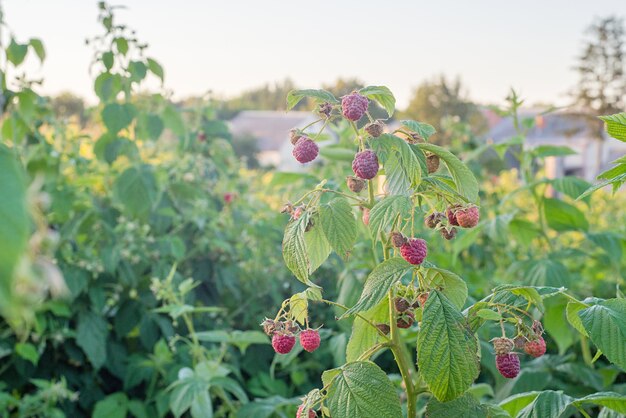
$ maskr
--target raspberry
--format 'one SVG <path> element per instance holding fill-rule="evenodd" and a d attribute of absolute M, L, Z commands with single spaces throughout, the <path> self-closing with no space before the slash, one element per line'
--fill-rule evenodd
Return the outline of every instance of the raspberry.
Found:
<path fill-rule="evenodd" d="M 431 229 L 433 229 L 437 227 L 437 226 L 445 216 L 443 213 L 438 212 L 434 212 L 426 217 L 424 220 L 425 226 L 426 226 Z"/>
<path fill-rule="evenodd" d="M 492 340 L 494 348 L 496 355 L 508 354 L 513 350 L 514 346 L 514 341 L 508 338 L 504 337 L 496 338 Z"/>
<path fill-rule="evenodd" d="M 406 243 L 400 247 L 400 252 L 403 258 L 410 263 L 414 265 L 418 265 L 423 262 L 427 255 L 427 246 L 426 242 L 422 239 L 417 239 L 413 238 Z"/>
<path fill-rule="evenodd" d="M 390 330 L 390 329 L 389 325 L 382 323 L 378 324 L 376 326 L 382 333 L 386 335 L 389 334 Z"/>
<path fill-rule="evenodd" d="M 528 341 L 526 337 L 520 335 L 516 337 L 513 340 L 515 348 L 520 350 L 523 349 L 527 341 Z"/>
<path fill-rule="evenodd" d="M 377 121 L 370 123 L 365 126 L 365 131 L 371 136 L 375 138 L 377 138 L 381 136 L 383 132 L 384 128 L 384 126 L 382 122 L 377 120 Z"/>
<path fill-rule="evenodd" d="M 198 133 L 197 136 L 198 141 L 202 142 L 206 141 L 206 134 L 202 131 Z"/>
<path fill-rule="evenodd" d="M 445 228 L 441 229 L 441 236 L 447 240 L 451 240 L 456 236 L 457 230 L 457 229 L 453 227 L 449 229 Z"/>
<path fill-rule="evenodd" d="M 533 357 L 537 358 L 542 356 L 546 351 L 546 344 L 544 339 L 539 335 L 537 339 L 527 341 L 524 345 L 524 351 Z"/>
<path fill-rule="evenodd" d="M 300 332 L 300 343 L 305 350 L 309 352 L 315 351 L 320 345 L 320 336 L 318 330 L 308 329 Z"/>
<path fill-rule="evenodd" d="M 414 323 L 415 319 L 414 313 L 410 311 L 406 311 L 399 316 L 396 324 L 398 328 L 409 328 Z"/>
<path fill-rule="evenodd" d="M 300 405 L 297 411 L 296 418 L 304 418 L 304 416 L 302 414 L 303 408 L 304 410 L 304 405 Z M 308 417 L 311 418 L 316 418 L 317 416 L 317 415 L 314 411 L 310 410 L 308 412 Z"/>
<path fill-rule="evenodd" d="M 358 178 L 353 176 L 349 176 L 345 179 L 347 180 L 347 185 L 350 190 L 355 193 L 358 193 L 363 190 L 366 184 L 364 180 Z"/>
<path fill-rule="evenodd" d="M 478 224 L 479 218 L 479 211 L 477 207 L 473 206 L 466 208 L 457 210 L 455 213 L 456 220 L 459 225 L 464 228 L 470 228 L 474 227 Z"/>
<path fill-rule="evenodd" d="M 345 118 L 351 121 L 357 121 L 364 115 L 367 110 L 368 106 L 368 99 L 356 92 L 350 94 L 343 97 L 341 103 L 342 109 L 342 113 Z"/>
<path fill-rule="evenodd" d="M 304 164 L 313 161 L 318 155 L 319 151 L 319 147 L 314 141 L 307 137 L 303 136 L 298 139 L 292 152 L 297 161 Z"/>
<path fill-rule="evenodd" d="M 293 348 L 295 344 L 296 340 L 293 335 L 284 334 L 280 333 L 275 333 L 272 339 L 272 345 L 275 351 L 280 354 L 286 354 L 290 352 Z"/>
<path fill-rule="evenodd" d="M 409 310 L 410 305 L 409 302 L 404 298 L 398 297 L 394 300 L 395 308 L 398 312 L 405 312 L 408 308 Z"/>
<path fill-rule="evenodd" d="M 226 204 L 230 204 L 234 200 L 234 196 L 235 197 L 233 193 L 225 193 L 223 196 L 224 201 Z"/>
<path fill-rule="evenodd" d="M 276 328 L 275 321 L 266 318 L 264 322 L 260 324 L 263 326 L 264 331 L 268 336 L 273 335 L 276 330 Z"/>
<path fill-rule="evenodd" d="M 417 298 L 417 303 L 423 308 L 425 305 L 427 301 L 429 296 L 429 292 L 425 292 L 420 294 L 419 294 Z"/>
<path fill-rule="evenodd" d="M 390 239 L 392 244 L 395 248 L 399 248 L 403 246 L 403 245 L 407 243 L 407 239 L 402 233 L 395 231 L 390 234 Z"/>
<path fill-rule="evenodd" d="M 370 209 L 366 208 L 363 208 L 362 219 L 363 223 L 366 225 L 370 224 L 369 223 L 370 213 Z"/>
<path fill-rule="evenodd" d="M 498 370 L 503 377 L 508 378 L 515 378 L 519 374 L 520 370 L 520 361 L 518 355 L 515 353 L 510 353 L 506 354 L 496 355 L 496 365 Z"/>
<path fill-rule="evenodd" d="M 451 206 L 447 208 L 446 213 L 449 223 L 454 226 L 459 226 L 459 224 L 456 217 L 456 212 L 459 207 L 458 205 L 454 205 L 456 206 Z"/>
<path fill-rule="evenodd" d="M 434 154 L 431 154 L 427 156 L 426 166 L 427 164 L 427 171 L 430 175 L 431 174 L 437 171 L 439 167 L 440 163 L 440 157 Z"/>
<path fill-rule="evenodd" d="M 378 159 L 375 153 L 371 150 L 366 150 L 356 154 L 354 159 L 352 163 L 352 168 L 354 172 L 359 178 L 367 180 L 374 178 L 378 172 L 379 166 Z"/>
<path fill-rule="evenodd" d="M 296 207 L 292 214 L 292 218 L 295 220 L 299 219 L 299 218 L 302 214 L 304 212 L 304 208 L 301 206 L 297 206 L 299 207 Z"/>
<path fill-rule="evenodd" d="M 324 102 L 319 105 L 318 110 L 318 114 L 322 117 L 328 119 L 330 116 L 333 108 L 332 104 L 328 102 Z"/>

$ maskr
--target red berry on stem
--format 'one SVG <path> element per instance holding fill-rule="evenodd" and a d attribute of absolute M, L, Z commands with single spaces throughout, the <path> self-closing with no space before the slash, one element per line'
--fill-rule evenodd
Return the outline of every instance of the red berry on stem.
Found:
<path fill-rule="evenodd" d="M 319 147 L 314 141 L 307 137 L 302 136 L 298 139 L 292 153 L 298 162 L 303 163 L 307 163 L 313 161 L 318 155 L 319 151 Z"/>
<path fill-rule="evenodd" d="M 367 110 L 368 104 L 368 99 L 356 92 L 350 94 L 343 97 L 341 105 L 342 107 L 342 113 L 345 118 L 351 121 L 357 121 L 364 115 Z"/>
<path fill-rule="evenodd" d="M 456 221 L 458 222 L 458 225 L 464 228 L 470 228 L 474 227 L 478 224 L 479 218 L 479 209 L 474 206 L 463 209 L 460 209 L 455 212 Z"/>
<path fill-rule="evenodd" d="M 450 224 L 451 225 L 455 226 L 459 226 L 459 224 L 457 220 L 455 212 L 457 211 L 458 207 L 459 206 L 449 206 L 446 211 L 446 215 Z"/>
<path fill-rule="evenodd" d="M 524 351 L 531 356 L 536 358 L 540 357 L 545 354 L 546 350 L 546 344 L 544 339 L 539 335 L 536 339 L 530 340 L 525 342 L 524 347 Z"/>
<path fill-rule="evenodd" d="M 297 411 L 296 418 L 305 418 L 302 414 L 304 407 L 304 405 L 300 405 Z M 308 413 L 308 418 L 316 418 L 317 416 L 315 412 L 311 410 L 309 410 Z"/>
<path fill-rule="evenodd" d="M 520 370 L 520 361 L 518 355 L 515 353 L 509 353 L 505 354 L 496 355 L 496 365 L 498 370 L 503 377 L 508 378 L 515 378 L 519 374 Z"/>
<path fill-rule="evenodd" d="M 235 197 L 233 193 L 225 193 L 223 196 L 224 201 L 226 204 L 230 204 L 234 200 L 234 196 Z"/>
<path fill-rule="evenodd" d="M 354 172 L 359 178 L 367 180 L 374 178 L 377 174 L 379 169 L 379 163 L 376 154 L 370 149 L 357 153 L 352 163 L 352 168 Z"/>
<path fill-rule="evenodd" d="M 427 255 L 427 246 L 426 242 L 422 239 L 417 239 L 413 238 L 406 243 L 400 247 L 400 252 L 403 258 L 408 262 L 414 265 L 418 265 L 423 262 Z"/>
<path fill-rule="evenodd" d="M 318 330 L 308 329 L 300 332 L 300 342 L 303 348 L 308 352 L 312 352 L 316 350 L 320 345 L 320 336 Z"/>
<path fill-rule="evenodd" d="M 286 354 L 290 352 L 293 348 L 295 344 L 296 340 L 294 336 L 280 333 L 275 333 L 272 339 L 272 345 L 275 351 L 280 354 Z"/>
<path fill-rule="evenodd" d="M 398 328 L 406 328 L 404 329 L 411 327 L 415 320 L 415 317 L 412 311 L 405 311 L 400 315 L 398 316 L 396 324 Z"/>

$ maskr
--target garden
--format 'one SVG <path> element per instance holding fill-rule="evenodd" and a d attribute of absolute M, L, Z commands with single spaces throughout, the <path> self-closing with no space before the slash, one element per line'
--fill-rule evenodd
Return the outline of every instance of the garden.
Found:
<path fill-rule="evenodd" d="M 0 417 L 142 418 L 153 417 L 233 418 L 318 417 L 347 418 L 485 417 L 502 418 L 626 417 L 626 297 L 623 290 L 626 267 L 626 196 L 620 188 L 626 180 L 626 156 L 615 161 L 593 183 L 575 175 L 552 176 L 548 168 L 554 159 L 577 154 L 567 145 L 535 145 L 528 139 L 553 111 L 527 116 L 521 96 L 514 90 L 491 112 L 510 121 L 514 134 L 500 142 L 481 142 L 470 121 L 444 117 L 440 126 L 399 113 L 393 91 L 382 85 L 360 86 L 341 93 L 327 89 L 290 89 L 280 100 L 286 110 L 309 111 L 313 122 L 284 132 L 291 156 L 304 170 L 289 172 L 247 164 L 219 102 L 209 98 L 175 102 L 165 87 L 167 71 L 130 27 L 117 21 L 116 8 L 101 2 L 97 8 L 100 33 L 86 42 L 94 56 L 90 73 L 98 102 L 78 118 L 61 115 L 54 101 L 38 92 L 39 81 L 29 77 L 27 63 L 46 61 L 45 40 L 1 37 L 0 110 Z M 626 108 L 593 119 L 610 137 L 626 143 Z M 162 86 L 148 92 L 142 87 L 148 82 Z"/>

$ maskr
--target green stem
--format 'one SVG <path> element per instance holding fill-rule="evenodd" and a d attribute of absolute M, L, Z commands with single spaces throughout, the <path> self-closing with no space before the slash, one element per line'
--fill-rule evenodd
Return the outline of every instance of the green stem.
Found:
<path fill-rule="evenodd" d="M 581 335 L 580 339 L 581 349 L 584 361 L 588 366 L 593 367 L 593 362 L 588 342 L 587 337 L 583 335 Z"/>
<path fill-rule="evenodd" d="M 368 187 L 369 205 L 370 209 L 374 206 L 375 202 L 375 194 L 374 190 L 373 179 L 372 180 L 368 180 Z"/>
<path fill-rule="evenodd" d="M 387 340 L 389 340 L 389 337 L 382 332 L 378 327 L 367 318 L 363 317 L 361 314 L 357 313 L 353 314 L 366 322 L 371 326 L 376 329 L 381 336 Z M 349 308 L 339 303 L 324 299 L 320 299 L 321 302 L 326 303 L 330 305 L 336 306 L 347 311 Z"/>

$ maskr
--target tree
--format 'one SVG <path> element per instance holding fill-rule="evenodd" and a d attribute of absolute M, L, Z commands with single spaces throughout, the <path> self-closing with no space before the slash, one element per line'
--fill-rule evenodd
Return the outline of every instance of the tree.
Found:
<path fill-rule="evenodd" d="M 626 106 L 625 50 L 624 46 L 625 38 L 624 20 L 615 16 L 609 16 L 597 20 L 589 26 L 586 32 L 589 36 L 585 41 L 582 54 L 578 57 L 578 63 L 575 68 L 579 75 L 579 81 L 574 93 L 577 102 L 585 108 L 598 115 L 617 113 L 624 110 Z"/>
<path fill-rule="evenodd" d="M 75 116 L 82 127 L 86 121 L 85 110 L 85 105 L 83 99 L 69 92 L 63 92 L 51 99 L 51 104 L 54 112 L 57 117 L 65 119 L 69 119 Z"/>

